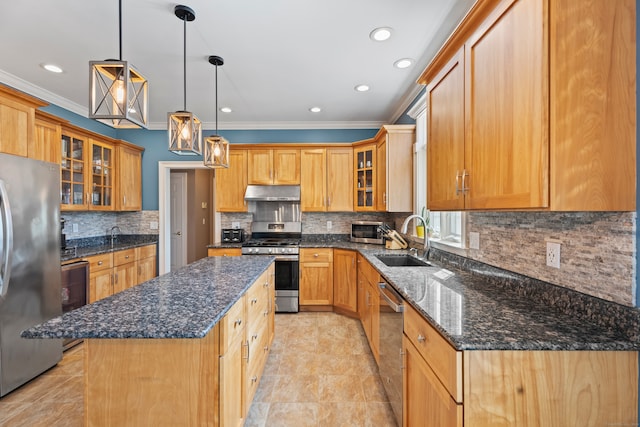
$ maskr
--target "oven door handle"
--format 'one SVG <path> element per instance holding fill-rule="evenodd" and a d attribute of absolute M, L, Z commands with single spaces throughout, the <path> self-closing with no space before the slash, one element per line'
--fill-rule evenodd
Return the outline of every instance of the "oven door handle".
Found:
<path fill-rule="evenodd" d="M 299 261 L 299 255 L 274 255 L 275 257 L 275 261 Z"/>
<path fill-rule="evenodd" d="M 404 312 L 404 307 L 402 298 L 396 293 L 391 289 L 388 286 L 385 282 L 378 283 L 379 289 L 380 294 L 391 308 L 397 313 Z"/>

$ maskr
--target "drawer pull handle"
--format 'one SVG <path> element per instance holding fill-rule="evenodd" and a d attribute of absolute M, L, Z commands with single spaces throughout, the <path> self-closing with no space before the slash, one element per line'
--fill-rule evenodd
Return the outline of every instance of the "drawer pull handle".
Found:
<path fill-rule="evenodd" d="M 256 340 L 258 338 L 258 334 L 254 334 L 253 336 L 252 334 L 252 340 Z"/>
<path fill-rule="evenodd" d="M 257 303 L 257 298 L 256 300 L 255 298 L 251 300 L 251 303 L 252 305 Z"/>
<path fill-rule="evenodd" d="M 234 321 L 234 324 L 238 326 L 242 324 L 242 319 L 238 319 Z"/>
<path fill-rule="evenodd" d="M 103 261 L 98 261 L 97 265 L 100 266 L 103 264 Z"/>
<path fill-rule="evenodd" d="M 257 376 L 253 376 L 251 379 L 252 384 L 253 383 L 256 383 L 257 381 Z"/>
<path fill-rule="evenodd" d="M 418 334 L 417 341 L 421 343 L 424 343 L 426 341 L 426 337 L 421 334 Z"/>
<path fill-rule="evenodd" d="M 269 312 L 267 309 L 266 311 L 264 311 L 263 315 L 266 316 L 268 316 Z"/>
<path fill-rule="evenodd" d="M 264 349 L 265 352 L 268 352 L 269 351 L 269 347 L 267 346 L 265 346 Z"/>

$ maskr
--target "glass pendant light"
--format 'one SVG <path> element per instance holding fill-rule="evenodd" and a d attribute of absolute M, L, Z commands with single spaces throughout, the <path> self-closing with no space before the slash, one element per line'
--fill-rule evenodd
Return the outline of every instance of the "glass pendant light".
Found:
<path fill-rule="evenodd" d="M 146 78 L 127 62 L 122 60 L 122 0 L 119 0 L 119 60 L 109 59 L 102 61 L 90 61 L 89 118 L 94 119 L 116 128 L 147 128 L 148 114 L 148 84 Z"/>
<path fill-rule="evenodd" d="M 174 112 L 168 114 L 168 126 L 169 150 L 174 153 L 182 155 L 201 155 L 202 139 L 201 122 L 193 113 L 186 111 L 186 22 L 195 20 L 195 12 L 190 8 L 183 5 L 177 5 L 174 9 L 175 15 L 184 22 L 183 72 L 184 72 L 183 86 L 184 94 L 184 110 Z"/>
<path fill-rule="evenodd" d="M 229 168 L 229 142 L 223 137 L 218 134 L 218 66 L 222 66 L 224 63 L 223 58 L 211 55 L 208 59 L 211 64 L 215 66 L 215 121 L 216 125 L 215 134 L 206 138 L 204 145 L 204 165 L 211 168 Z"/>

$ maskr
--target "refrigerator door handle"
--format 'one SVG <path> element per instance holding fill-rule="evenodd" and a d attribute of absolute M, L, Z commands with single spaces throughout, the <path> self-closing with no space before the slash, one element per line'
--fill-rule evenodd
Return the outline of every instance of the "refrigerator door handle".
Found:
<path fill-rule="evenodd" d="M 0 179 L 0 215 L 2 230 L 2 237 L 3 241 L 0 247 L 2 250 L 2 264 L 0 264 L 0 300 L 4 299 L 8 291 L 8 287 L 11 274 L 11 270 L 13 245 L 13 229 L 11 211 L 9 203 L 8 195 L 4 181 Z"/>

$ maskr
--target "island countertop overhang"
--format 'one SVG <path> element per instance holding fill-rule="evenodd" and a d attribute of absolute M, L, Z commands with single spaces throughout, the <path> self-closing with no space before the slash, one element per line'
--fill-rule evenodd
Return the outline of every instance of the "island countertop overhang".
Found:
<path fill-rule="evenodd" d="M 24 331 L 22 337 L 29 338 L 204 338 L 233 305 L 274 261 L 274 256 L 258 257 L 211 257 L 203 259 L 97 302 L 87 305 Z"/>

